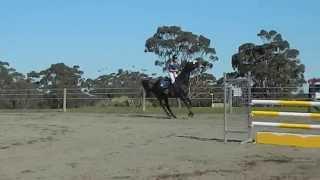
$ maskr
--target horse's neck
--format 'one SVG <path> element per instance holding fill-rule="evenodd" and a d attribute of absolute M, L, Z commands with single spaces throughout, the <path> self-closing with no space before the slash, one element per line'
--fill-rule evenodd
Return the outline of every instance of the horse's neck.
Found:
<path fill-rule="evenodd" d="M 181 82 L 182 83 L 187 85 L 189 83 L 190 73 L 191 72 L 186 72 L 182 71 L 178 76 L 176 80 L 177 81 Z"/>

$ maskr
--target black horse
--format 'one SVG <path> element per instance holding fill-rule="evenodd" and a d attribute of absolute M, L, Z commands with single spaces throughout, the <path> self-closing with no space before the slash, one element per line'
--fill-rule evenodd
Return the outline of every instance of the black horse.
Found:
<path fill-rule="evenodd" d="M 174 84 L 170 83 L 169 87 L 165 88 L 162 85 L 164 81 L 170 81 L 169 79 L 167 80 L 163 78 L 159 78 L 158 80 L 153 81 L 149 79 L 146 79 L 142 80 L 142 83 L 143 87 L 148 95 L 151 91 L 159 101 L 161 106 L 167 115 L 170 117 L 176 118 L 169 105 L 168 100 L 169 97 L 173 97 L 178 98 L 183 101 L 183 102 L 186 106 L 187 107 L 189 112 L 188 116 L 191 117 L 194 115 L 191 109 L 192 106 L 190 98 L 189 99 L 188 94 L 189 80 L 191 72 L 197 68 L 200 68 L 201 64 L 200 62 L 186 62 L 181 72 L 177 77 Z"/>

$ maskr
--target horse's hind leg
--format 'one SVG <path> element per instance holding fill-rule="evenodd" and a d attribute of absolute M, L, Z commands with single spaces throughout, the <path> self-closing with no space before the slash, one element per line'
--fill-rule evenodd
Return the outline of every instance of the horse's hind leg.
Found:
<path fill-rule="evenodd" d="M 165 101 L 165 105 L 168 110 L 170 113 L 172 117 L 177 118 L 173 112 L 172 111 L 169 105 L 168 98 L 167 96 L 164 100 Z"/>

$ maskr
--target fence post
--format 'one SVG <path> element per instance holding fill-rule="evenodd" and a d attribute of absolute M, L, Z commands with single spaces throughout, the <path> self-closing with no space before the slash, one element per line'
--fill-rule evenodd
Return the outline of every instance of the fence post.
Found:
<path fill-rule="evenodd" d="M 210 93 L 211 97 L 211 108 L 214 108 L 214 94 L 212 93 Z"/>
<path fill-rule="evenodd" d="M 178 103 L 178 108 L 181 109 L 181 101 L 178 97 L 177 101 Z"/>
<path fill-rule="evenodd" d="M 224 88 L 223 86 L 224 92 L 224 143 L 227 143 L 227 130 L 228 132 L 227 123 L 227 104 L 226 106 L 227 102 L 227 80 L 226 73 L 224 73 L 224 82 L 223 84 Z"/>
<path fill-rule="evenodd" d="M 232 114 L 233 112 L 233 107 L 232 109 L 233 103 L 233 94 L 232 85 L 228 86 L 228 93 L 229 97 L 228 95 L 229 109 L 229 113 Z"/>
<path fill-rule="evenodd" d="M 248 85 L 247 84 L 248 90 L 248 106 L 247 110 L 248 115 L 247 120 L 248 118 L 248 139 L 251 140 L 252 138 L 252 129 L 251 125 L 252 121 L 251 116 L 251 110 L 252 110 L 251 106 L 252 92 L 251 93 L 252 89 L 251 90 L 252 78 L 251 73 L 250 70 L 247 77 L 247 81 Z"/>
<path fill-rule="evenodd" d="M 67 90 L 68 89 L 64 88 L 63 99 L 63 112 L 67 112 Z"/>
<path fill-rule="evenodd" d="M 142 88 L 142 111 L 145 112 L 146 110 L 146 93 L 144 88 Z"/>

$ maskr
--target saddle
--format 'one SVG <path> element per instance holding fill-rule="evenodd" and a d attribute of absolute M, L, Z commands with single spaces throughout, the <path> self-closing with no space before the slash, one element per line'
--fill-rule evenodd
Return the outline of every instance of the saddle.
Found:
<path fill-rule="evenodd" d="M 166 89 L 167 89 L 172 85 L 171 80 L 170 78 L 166 77 L 164 78 L 163 78 L 160 80 L 160 84 L 161 88 Z"/>

